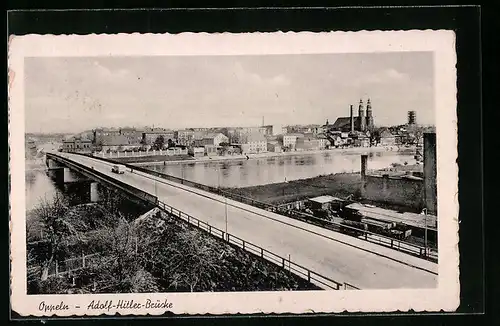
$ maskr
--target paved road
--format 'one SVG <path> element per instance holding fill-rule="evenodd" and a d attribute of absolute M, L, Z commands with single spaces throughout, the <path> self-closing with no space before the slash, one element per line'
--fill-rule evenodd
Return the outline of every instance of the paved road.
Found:
<path fill-rule="evenodd" d="M 117 179 L 157 196 L 163 202 L 223 230 L 225 229 L 225 213 L 227 208 L 229 233 L 260 246 L 283 257 L 291 256 L 291 260 L 320 274 L 331 278 L 341 283 L 346 282 L 363 289 L 412 288 L 431 288 L 437 286 L 437 265 L 427 261 L 345 235 L 291 219 L 200 190 L 187 187 L 139 172 L 126 172 L 120 175 L 111 172 L 111 164 L 97 159 L 71 154 L 58 154 L 86 165 Z"/>

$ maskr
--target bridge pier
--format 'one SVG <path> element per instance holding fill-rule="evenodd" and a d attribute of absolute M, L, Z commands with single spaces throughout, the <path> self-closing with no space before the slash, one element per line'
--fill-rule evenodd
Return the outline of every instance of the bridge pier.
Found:
<path fill-rule="evenodd" d="M 57 161 L 50 158 L 46 157 L 46 165 L 49 170 L 55 169 L 59 169 L 59 168 L 63 167 L 63 165 Z"/>
<path fill-rule="evenodd" d="M 71 170 L 70 168 L 49 163 L 47 164 L 49 177 L 50 177 L 58 184 L 74 183 L 83 182 L 88 182 L 91 180 L 77 172 Z"/>

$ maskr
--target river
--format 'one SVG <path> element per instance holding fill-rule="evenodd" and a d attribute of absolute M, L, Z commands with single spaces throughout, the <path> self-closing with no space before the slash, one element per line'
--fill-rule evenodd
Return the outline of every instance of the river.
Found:
<path fill-rule="evenodd" d="M 175 164 L 169 165 L 154 165 L 145 167 L 153 169 L 200 183 L 213 186 L 230 187 L 242 187 L 281 182 L 307 178 L 335 173 L 360 171 L 360 157 L 359 153 L 332 152 L 305 154 L 293 156 L 285 156 L 233 161 L 229 160 L 216 162 Z M 26 210 L 32 210 L 42 198 L 50 199 L 57 193 L 62 194 L 70 192 L 73 194 L 81 192 L 74 189 L 68 191 L 68 187 L 77 187 L 78 185 L 57 186 L 47 174 L 45 165 L 41 159 L 26 165 Z M 407 162 L 412 165 L 415 161 L 411 153 L 389 152 L 378 152 L 370 153 L 368 157 L 368 169 L 378 169 L 389 167 L 393 163 L 403 164 Z"/>
<path fill-rule="evenodd" d="M 330 151 L 318 153 L 283 156 L 264 158 L 254 158 L 247 160 L 230 160 L 211 162 L 144 166 L 144 167 L 207 185 L 225 187 L 244 187 L 309 178 L 336 173 L 360 171 L 361 157 L 359 153 Z M 394 151 L 380 151 L 368 153 L 368 169 L 379 169 L 390 167 L 392 163 L 407 164 L 414 164 L 415 160 L 412 153 L 405 153 Z"/>

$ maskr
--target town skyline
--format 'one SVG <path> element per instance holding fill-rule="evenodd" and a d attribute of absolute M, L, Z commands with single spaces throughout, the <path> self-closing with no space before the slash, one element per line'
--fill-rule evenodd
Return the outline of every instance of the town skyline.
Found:
<path fill-rule="evenodd" d="M 349 106 L 354 105 L 356 115 L 360 97 L 365 102 L 371 99 L 376 126 L 400 125 L 406 122 L 407 111 L 416 111 L 418 124 L 434 125 L 433 54 L 422 52 L 404 53 L 248 56 L 156 57 L 142 58 L 26 58 L 25 109 L 26 133 L 68 133 L 104 127 L 137 127 L 153 126 L 171 129 L 260 126 L 264 117 L 264 125 L 323 125 L 327 119 L 333 124 L 338 117 L 349 116 Z"/>

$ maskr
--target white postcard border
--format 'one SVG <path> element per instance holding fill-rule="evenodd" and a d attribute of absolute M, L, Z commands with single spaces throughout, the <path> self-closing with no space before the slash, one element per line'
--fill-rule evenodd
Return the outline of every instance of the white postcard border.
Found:
<path fill-rule="evenodd" d="M 434 311 L 453 311 L 459 306 L 458 201 L 457 130 L 456 99 L 456 70 L 455 37 L 453 31 L 376 31 L 313 33 L 308 32 L 292 33 L 243 33 L 239 34 L 223 33 L 217 34 L 197 33 L 165 34 L 65 35 L 59 36 L 43 35 L 12 36 L 9 40 L 9 118 L 11 239 L 11 305 L 13 310 L 22 315 L 47 316 L 55 314 L 59 316 L 114 314 L 162 314 L 167 310 L 177 314 L 274 313 L 355 312 Z M 106 294 L 92 295 L 26 295 L 26 249 L 24 151 L 24 79 L 24 57 L 130 56 L 209 55 L 339 53 L 395 52 L 400 51 L 430 51 L 434 53 L 435 81 L 435 102 L 437 141 L 437 164 L 439 275 L 437 289 L 403 289 L 379 290 L 335 291 L 205 293 Z M 103 311 L 86 310 L 91 300 L 132 300 L 142 303 L 149 298 L 154 301 L 166 299 L 173 304 L 172 309 L 131 309 Z M 40 310 L 41 303 L 56 305 L 63 301 L 70 309 L 48 311 Z"/>

